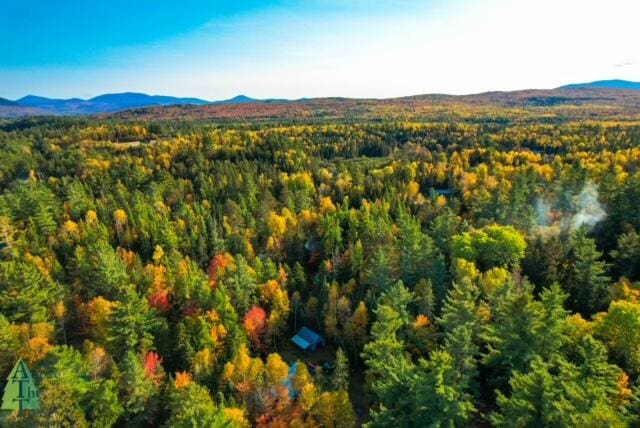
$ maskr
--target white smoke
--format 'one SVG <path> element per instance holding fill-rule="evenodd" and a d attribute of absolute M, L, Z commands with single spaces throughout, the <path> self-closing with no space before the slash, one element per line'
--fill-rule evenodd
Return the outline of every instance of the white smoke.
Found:
<path fill-rule="evenodd" d="M 571 228 L 576 229 L 584 225 L 592 227 L 603 219 L 607 214 L 600 204 L 598 198 L 598 188 L 592 183 L 587 183 L 579 194 L 576 202 L 577 204 L 578 212 L 571 218 Z"/>
<path fill-rule="evenodd" d="M 569 212 L 563 211 L 553 208 L 554 204 L 542 198 L 538 198 L 535 203 L 536 220 L 538 228 L 536 232 L 546 235 L 554 235 L 561 232 L 559 231 L 569 229 L 574 230 L 582 226 L 592 227 L 603 219 L 607 214 L 599 202 L 597 186 L 592 183 L 587 183 L 580 192 L 573 202 L 573 208 Z"/>
<path fill-rule="evenodd" d="M 542 227 L 550 225 L 550 206 L 545 200 L 541 198 L 537 198 L 535 206 L 536 215 L 536 219 L 537 225 Z"/>

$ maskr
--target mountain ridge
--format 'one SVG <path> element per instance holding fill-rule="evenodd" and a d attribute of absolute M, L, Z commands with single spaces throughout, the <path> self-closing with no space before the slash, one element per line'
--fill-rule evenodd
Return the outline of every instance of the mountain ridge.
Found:
<path fill-rule="evenodd" d="M 0 105 L 3 106 L 14 106 L 18 105 L 18 103 L 14 101 L 9 100 L 4 98 L 0 98 Z"/>
<path fill-rule="evenodd" d="M 105 117 L 128 120 L 179 120 L 192 119 L 215 120 L 316 120 L 354 118 L 380 120 L 392 118 L 401 119 L 432 120 L 466 120 L 490 112 L 497 113 L 496 120 L 507 120 L 516 119 L 525 111 L 533 112 L 545 120 L 567 120 L 573 118 L 588 118 L 601 117 L 640 120 L 640 91 L 611 89 L 582 88 L 570 89 L 526 90 L 507 92 L 498 91 L 467 95 L 428 94 L 384 99 L 330 98 L 303 99 L 294 101 L 264 103 L 233 103 L 220 105 L 147 107 L 109 114 Z"/>
<path fill-rule="evenodd" d="M 205 112 L 204 116 L 208 116 L 207 109 L 216 118 L 220 109 L 236 111 L 240 116 L 246 111 L 251 118 L 257 114 L 261 116 L 270 116 L 270 111 L 293 112 L 300 106 L 317 106 L 331 104 L 354 105 L 355 109 L 375 103 L 381 104 L 396 103 L 408 104 L 413 103 L 448 104 L 459 102 L 475 105 L 498 105 L 508 107 L 546 107 L 567 104 L 580 104 L 591 103 L 617 105 L 631 102 L 635 106 L 639 102 L 636 98 L 640 95 L 640 83 L 623 80 L 604 80 L 589 83 L 565 85 L 554 89 L 535 89 L 511 91 L 494 91 L 465 95 L 425 94 L 383 99 L 334 97 L 290 99 L 256 99 L 242 94 L 226 100 L 210 101 L 198 98 L 178 97 L 131 92 L 101 94 L 89 99 L 72 98 L 68 99 L 49 98 L 35 95 L 28 95 L 15 101 L 0 99 L 0 117 L 11 117 L 41 115 L 97 115 L 110 114 L 126 116 L 137 114 L 146 114 L 152 110 L 156 112 L 164 108 L 167 112 L 180 106 L 184 112 Z"/>
<path fill-rule="evenodd" d="M 34 95 L 27 95 L 15 101 L 7 100 L 9 105 L 44 109 L 53 114 L 94 114 L 115 112 L 129 109 L 173 105 L 211 105 L 237 103 L 269 102 L 273 100 L 261 100 L 252 98 L 245 95 L 239 95 L 229 99 L 213 101 L 191 97 L 177 97 L 162 95 L 151 95 L 135 92 L 124 92 L 122 93 L 109 93 L 96 96 L 88 99 L 74 98 L 65 99 L 51 98 Z"/>
<path fill-rule="evenodd" d="M 196 106 L 253 103 L 288 102 L 286 99 L 268 99 L 262 100 L 243 95 L 238 95 L 229 99 L 213 101 L 191 97 L 177 97 L 162 95 L 152 95 L 136 92 L 123 92 L 102 94 L 88 99 L 74 98 L 65 99 L 51 98 L 35 95 L 28 95 L 13 101 L 0 98 L 0 106 L 5 107 L 0 113 L 0 117 L 11 117 L 20 116 L 22 111 L 26 115 L 84 115 L 114 113 L 131 109 L 167 106 L 190 105 Z"/>
<path fill-rule="evenodd" d="M 155 106 L 188 104 L 199 105 L 209 104 L 209 101 L 196 98 L 183 98 L 160 95 L 150 95 L 142 93 L 130 92 L 125 92 L 121 93 L 112 93 L 104 94 L 88 99 L 73 98 L 67 99 L 62 99 L 50 98 L 33 95 L 28 95 L 17 100 L 18 105 L 25 107 L 39 108 L 47 111 L 51 114 L 90 114 L 116 112 L 132 108 Z"/>
<path fill-rule="evenodd" d="M 556 89 L 585 89 L 589 88 L 594 89 L 615 89 L 636 90 L 640 90 L 640 82 L 637 82 L 619 79 L 612 79 L 608 80 L 601 80 L 585 83 L 575 83 L 564 85 Z"/>

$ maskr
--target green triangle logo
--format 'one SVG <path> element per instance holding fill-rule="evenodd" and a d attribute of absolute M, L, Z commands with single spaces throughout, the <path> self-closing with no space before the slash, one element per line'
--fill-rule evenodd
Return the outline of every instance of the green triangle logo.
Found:
<path fill-rule="evenodd" d="M 2 404 L 0 410 L 15 410 L 19 411 L 26 410 L 40 410 L 40 400 L 31 374 L 26 363 L 21 359 L 19 359 L 8 376 L 2 399 Z"/>

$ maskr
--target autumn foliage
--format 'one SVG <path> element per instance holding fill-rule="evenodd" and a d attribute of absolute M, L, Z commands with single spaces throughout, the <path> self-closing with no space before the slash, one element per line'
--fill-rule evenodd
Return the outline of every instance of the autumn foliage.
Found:
<path fill-rule="evenodd" d="M 253 306 L 246 314 L 244 318 L 244 328 L 247 335 L 256 349 L 261 350 L 264 348 L 264 336 L 267 331 L 267 315 L 264 309 L 258 306 Z"/>
<path fill-rule="evenodd" d="M 162 364 L 162 358 L 155 352 L 149 352 L 144 356 L 144 360 L 143 364 L 145 373 L 148 378 L 152 381 L 154 385 L 159 386 L 163 379 L 164 375 L 161 364 Z"/>
<path fill-rule="evenodd" d="M 209 286 L 214 290 L 217 285 L 219 277 L 224 274 L 227 269 L 232 265 L 233 261 L 233 257 L 228 253 L 221 253 L 215 255 L 209 264 L 207 269 L 209 280 Z"/>
<path fill-rule="evenodd" d="M 579 100 L 564 91 L 562 98 L 526 91 L 516 94 L 386 100 L 317 100 L 289 103 L 167 108 L 164 112 L 181 120 L 152 121 L 157 109 L 123 113 L 129 120 L 91 118 L 35 118 L 0 121 L 0 373 L 9 373 L 18 357 L 27 362 L 37 382 L 41 412 L 0 415 L 0 425 L 33 426 L 176 426 L 353 427 L 365 422 L 371 426 L 635 426 L 640 418 L 640 118 L 636 94 L 586 94 Z M 319 351 L 299 350 L 290 338 L 304 327 L 315 331 L 325 340 Z M 203 117 L 261 117 L 259 121 L 182 121 L 190 113 Z"/>

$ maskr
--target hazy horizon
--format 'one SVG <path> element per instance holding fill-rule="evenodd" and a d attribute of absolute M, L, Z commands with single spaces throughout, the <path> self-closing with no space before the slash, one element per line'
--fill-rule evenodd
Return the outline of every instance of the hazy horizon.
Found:
<path fill-rule="evenodd" d="M 255 98 L 281 98 L 294 99 L 320 97 L 385 98 L 431 93 L 462 94 L 523 89 L 553 88 L 569 83 L 609 79 L 640 80 L 640 59 L 633 45 L 640 32 L 634 22 L 640 5 L 621 0 L 611 0 L 604 8 L 600 2 L 571 0 L 557 4 L 550 0 L 515 2 L 496 0 L 476 4 L 468 0 L 441 1 L 352 1 L 347 4 L 334 0 L 258 2 L 245 0 L 228 4 L 219 1 L 189 0 L 178 6 L 147 1 L 133 4 L 117 1 L 106 4 L 77 3 L 67 0 L 55 3 L 36 1 L 9 4 L 0 19 L 0 36 L 5 41 L 0 46 L 0 97 L 14 100 L 30 94 L 54 98 L 89 98 L 106 93 L 134 92 L 221 101 L 242 94 Z"/>
<path fill-rule="evenodd" d="M 565 85 L 560 85 L 559 87 L 551 88 L 518 88 L 507 91 L 497 89 L 478 92 L 455 94 L 440 92 L 436 92 L 409 94 L 387 97 L 352 97 L 337 95 L 332 95 L 316 97 L 310 97 L 290 98 L 275 96 L 266 97 L 262 98 L 254 97 L 250 94 L 244 93 L 239 93 L 228 98 L 222 99 L 210 99 L 196 95 L 184 96 L 178 96 L 168 93 L 152 93 L 133 91 L 109 92 L 99 93 L 92 97 L 81 97 L 77 96 L 61 97 L 51 97 L 41 94 L 30 93 L 9 100 L 16 101 L 31 96 L 41 97 L 53 100 L 59 99 L 63 100 L 78 99 L 87 101 L 93 98 L 105 95 L 134 94 L 138 94 L 152 96 L 160 96 L 173 97 L 183 99 L 187 99 L 191 98 L 209 102 L 227 101 L 239 97 L 247 97 L 258 101 L 267 100 L 274 100 L 297 101 L 306 99 L 323 98 L 374 99 L 386 99 L 407 97 L 425 95 L 451 95 L 456 96 L 475 95 L 490 92 L 504 92 L 534 90 L 553 90 Z M 594 82 L 566 82 L 567 85 L 574 84 L 585 84 Z M 622 79 L 612 78 L 610 79 L 602 79 L 598 81 L 614 81 Z M 631 81 L 627 81 L 633 83 L 638 83 Z M 6 97 L 0 97 L 7 99 Z"/>

